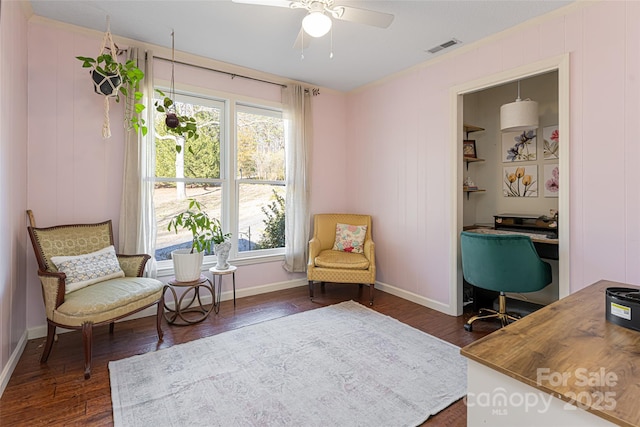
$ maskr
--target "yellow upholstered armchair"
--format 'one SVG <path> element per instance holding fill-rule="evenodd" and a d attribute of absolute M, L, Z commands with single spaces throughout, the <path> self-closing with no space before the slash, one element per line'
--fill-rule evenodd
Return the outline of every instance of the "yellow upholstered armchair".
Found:
<path fill-rule="evenodd" d="M 314 225 L 313 236 L 309 243 L 309 255 L 307 269 L 310 297 L 313 301 L 314 295 L 314 282 L 319 280 L 324 288 L 325 282 L 340 283 L 352 283 L 361 285 L 368 284 L 370 291 L 370 305 L 373 305 L 374 289 L 376 272 L 375 259 L 375 246 L 372 239 L 371 220 L 371 215 L 349 214 L 315 214 L 314 219 Z"/>
<path fill-rule="evenodd" d="M 109 332 L 113 333 L 115 321 L 157 304 L 156 324 L 159 341 L 163 338 L 161 323 L 164 307 L 163 297 L 163 283 L 155 279 L 142 277 L 145 265 L 150 258 L 148 254 L 134 255 L 120 255 L 115 253 L 111 220 L 94 224 L 63 225 L 37 229 L 31 211 L 27 211 L 30 223 L 28 230 L 38 264 L 38 276 L 41 282 L 48 327 L 46 342 L 40 363 L 45 363 L 51 352 L 57 327 L 82 330 L 85 361 L 84 372 L 85 379 L 89 379 L 91 370 L 92 336 L 93 326 L 109 324 Z"/>

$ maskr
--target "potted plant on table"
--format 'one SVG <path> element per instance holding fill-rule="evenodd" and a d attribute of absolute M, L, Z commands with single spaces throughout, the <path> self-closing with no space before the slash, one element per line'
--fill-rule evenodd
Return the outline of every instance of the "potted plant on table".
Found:
<path fill-rule="evenodd" d="M 212 246 L 217 257 L 217 269 L 223 269 L 228 268 L 227 260 L 231 246 L 230 233 L 224 233 L 220 221 L 216 218 L 211 218 L 202 208 L 201 203 L 194 199 L 189 199 L 189 205 L 188 209 L 174 216 L 169 223 L 168 230 L 177 232 L 181 229 L 189 230 L 192 235 L 192 241 L 191 248 L 173 250 L 172 255 L 176 280 L 186 282 L 197 280 L 200 276 L 204 253 L 211 252 Z"/>

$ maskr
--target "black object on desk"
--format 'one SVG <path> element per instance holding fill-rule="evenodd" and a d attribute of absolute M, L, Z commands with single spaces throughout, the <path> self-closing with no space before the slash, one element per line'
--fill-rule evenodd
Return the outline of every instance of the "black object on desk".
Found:
<path fill-rule="evenodd" d="M 640 292 L 636 288 L 614 287 L 608 287 L 606 290 L 606 320 L 610 322 L 633 330 L 640 331 L 640 315 L 636 314 L 640 311 Z"/>

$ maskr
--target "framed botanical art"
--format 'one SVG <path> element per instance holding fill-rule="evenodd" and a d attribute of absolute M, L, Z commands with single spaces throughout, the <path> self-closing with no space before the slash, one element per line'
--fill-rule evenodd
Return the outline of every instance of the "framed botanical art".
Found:
<path fill-rule="evenodd" d="M 528 130 L 530 131 L 516 132 L 506 132 L 502 134 L 502 162 L 509 162 L 530 161 L 537 160 L 537 147 L 536 130 Z"/>
<path fill-rule="evenodd" d="M 506 197 L 538 197 L 538 186 L 537 182 L 538 176 L 538 169 L 537 165 L 526 165 L 528 166 L 512 167 L 503 167 L 503 195 Z"/>
<path fill-rule="evenodd" d="M 559 187 L 559 173 L 558 164 L 544 164 L 544 197 L 558 197 Z"/>
<path fill-rule="evenodd" d="M 543 152 L 545 160 L 555 159 L 559 159 L 559 134 L 557 124 L 552 126 L 546 127 L 543 128 Z"/>
<path fill-rule="evenodd" d="M 477 158 L 476 144 L 476 140 L 464 140 L 463 143 L 463 156 L 466 158 Z"/>

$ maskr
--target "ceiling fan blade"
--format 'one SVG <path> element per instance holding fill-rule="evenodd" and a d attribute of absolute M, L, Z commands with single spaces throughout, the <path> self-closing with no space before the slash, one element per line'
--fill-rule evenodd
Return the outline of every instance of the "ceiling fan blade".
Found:
<path fill-rule="evenodd" d="M 236 3 L 256 5 L 272 6 L 290 8 L 293 2 L 288 0 L 232 0 L 232 2 Z"/>
<path fill-rule="evenodd" d="M 338 16 L 334 16 L 338 19 L 346 21 L 355 22 L 382 28 L 386 28 L 391 24 L 394 19 L 394 15 L 376 11 L 346 6 L 340 6 L 339 8 L 343 9 L 343 13 Z"/>
<path fill-rule="evenodd" d="M 301 28 L 299 33 L 293 46 L 294 49 L 296 49 L 300 50 L 309 46 L 310 42 L 311 36 L 307 35 L 304 34 L 304 30 Z"/>

